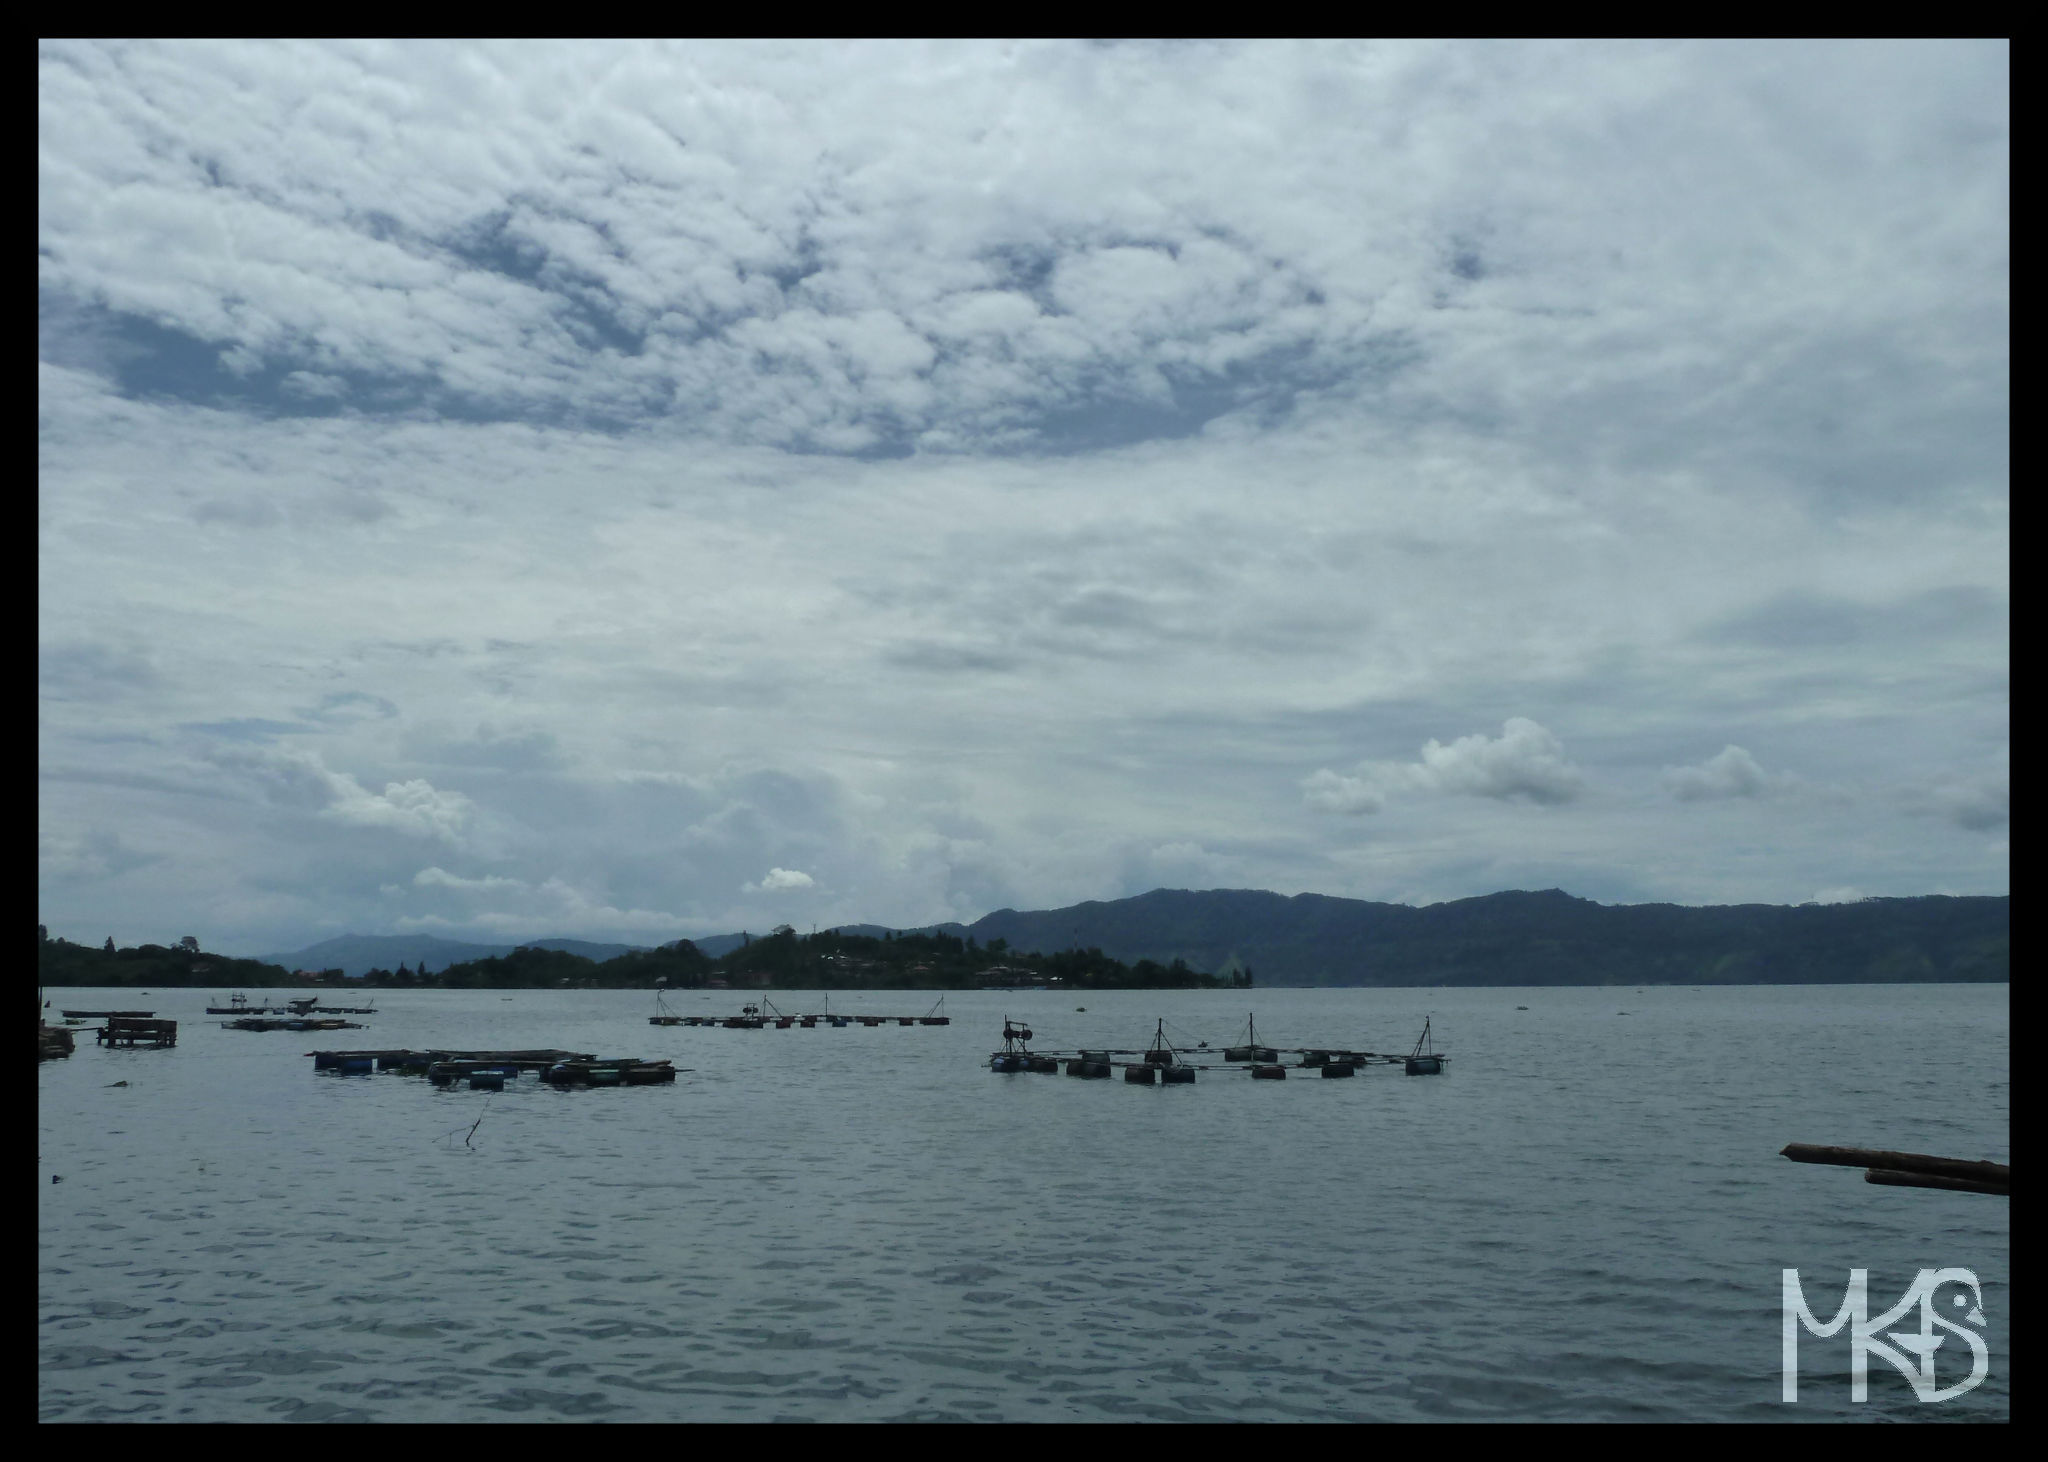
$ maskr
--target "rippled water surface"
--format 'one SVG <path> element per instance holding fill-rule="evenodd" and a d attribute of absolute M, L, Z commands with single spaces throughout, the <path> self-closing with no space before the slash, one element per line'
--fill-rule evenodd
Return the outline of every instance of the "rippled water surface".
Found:
<path fill-rule="evenodd" d="M 316 1035 L 223 1031 L 205 992 L 49 991 L 55 1006 L 151 1008 L 182 1023 L 176 1050 L 80 1051 L 39 1068 L 39 1402 L 45 1420 L 823 1420 L 2006 1419 L 2009 1414 L 2009 1204 L 1999 1197 L 1867 1186 L 1858 1170 L 1793 1165 L 1777 1153 L 1794 1140 L 2008 1160 L 2008 996 L 2005 986 L 953 994 L 950 1027 L 735 1030 L 649 1027 L 650 998 L 627 992 L 389 992 L 365 1031 Z M 1921 1267 L 1971 1267 L 1983 1282 L 1992 1371 L 1976 1392 L 1930 1406 L 1880 1362 L 1864 1406 L 1849 1402 L 1847 1343 L 1805 1338 L 1799 1403 L 1780 1402 L 1780 1270 L 1796 1266 L 1822 1319 L 1835 1313 L 1850 1267 L 1869 1269 L 1873 1308 L 1888 1307 Z M 1439 1079 L 1373 1067 L 1349 1081 L 1208 1074 L 1166 1089 L 986 1070 L 1003 1014 L 1030 1019 L 1041 1047 L 1143 1046 L 1158 1018 L 1219 1046 L 1239 1037 L 1250 1004 L 1263 1041 L 1406 1049 L 1428 1011 L 1453 1062 Z M 673 1059 L 688 1070 L 671 1086 L 555 1091 L 527 1077 L 500 1094 L 431 1088 L 421 1077 L 314 1075 L 308 1050 L 545 1047 Z M 832 998 L 834 1006 L 916 1014 L 926 1000 L 882 993 Z M 732 1011 L 743 996 L 692 992 L 671 999 L 683 1013 Z M 1950 1344 L 1939 1356 L 1943 1384 L 1961 1376 Z"/>

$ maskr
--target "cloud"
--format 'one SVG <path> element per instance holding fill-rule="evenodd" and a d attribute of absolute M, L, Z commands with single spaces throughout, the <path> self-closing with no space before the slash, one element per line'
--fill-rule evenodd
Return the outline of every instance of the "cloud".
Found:
<path fill-rule="evenodd" d="M 2010 778 L 2006 773 L 1988 773 L 1977 778 L 1951 780 L 1912 795 L 1909 802 L 1918 810 L 1941 818 L 1961 828 L 1975 832 L 1987 831 L 2008 824 L 2010 813 Z"/>
<path fill-rule="evenodd" d="M 752 893 L 759 892 L 774 893 L 814 887 L 814 880 L 804 872 L 777 867 L 772 869 L 757 883 L 747 883 L 742 891 Z"/>
<path fill-rule="evenodd" d="M 530 887 L 521 880 L 492 876 L 475 879 L 462 878 L 449 873 L 438 867 L 428 867 L 416 873 L 412 881 L 417 888 L 439 888 L 466 893 L 494 893 L 501 890 L 524 891 Z"/>
<path fill-rule="evenodd" d="M 1715 756 L 1696 766 L 1666 768 L 1661 783 L 1669 794 L 1680 801 L 1692 801 L 1766 797 L 1797 787 L 1797 778 L 1767 773 L 1744 748 L 1730 744 Z"/>
<path fill-rule="evenodd" d="M 1523 717 L 1510 717 L 1497 739 L 1474 733 L 1446 745 L 1434 739 L 1423 745 L 1418 763 L 1364 762 L 1348 777 L 1323 768 L 1301 782 L 1305 803 L 1320 810 L 1356 815 L 1382 812 L 1390 798 L 1404 794 L 1476 796 L 1498 800 L 1523 800 L 1544 805 L 1559 805 L 1580 799 L 1589 790 L 1584 772 L 1566 760 L 1560 741 L 1537 722 Z"/>
<path fill-rule="evenodd" d="M 439 790 L 423 777 L 386 783 L 381 794 L 367 789 L 351 775 L 329 769 L 318 752 L 222 747 L 207 753 L 212 763 L 253 783 L 268 800 L 344 824 L 397 831 L 410 836 L 455 840 L 469 823 L 474 809 L 469 799 L 459 792 Z"/>
<path fill-rule="evenodd" d="M 1558 885 L 1605 900 L 1793 900 L 1840 880 L 1842 847 L 1872 894 L 2006 886 L 2009 794 L 1971 759 L 2009 736 L 2010 46 L 2005 43 L 612 43 L 92 42 L 39 43 L 38 726 L 42 825 L 67 848 L 97 829 L 179 855 L 123 876 L 118 920 L 87 879 L 45 880 L 51 927 L 270 920 L 246 949 L 295 948 L 308 928 L 412 918 L 534 920 L 517 933 L 728 932 L 788 914 L 905 926 L 1186 883 L 1416 899 Z M 1826 768 L 1842 795 L 1802 783 L 1796 820 L 1768 795 L 1783 767 Z M 1685 790 L 1714 810 L 1674 841 L 1668 800 Z M 805 871 L 808 890 L 731 882 L 746 867 Z M 1763 758 L 1754 770 L 1707 754 L 1700 727 Z"/>

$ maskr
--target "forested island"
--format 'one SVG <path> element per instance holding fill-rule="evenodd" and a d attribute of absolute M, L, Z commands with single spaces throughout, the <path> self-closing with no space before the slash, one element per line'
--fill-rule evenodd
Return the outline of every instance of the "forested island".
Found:
<path fill-rule="evenodd" d="M 1250 988 L 1253 978 L 1249 968 L 1219 976 L 1193 970 L 1182 960 L 1120 962 L 1094 949 L 1042 953 L 1012 951 L 1002 938 L 980 946 L 973 937 L 934 933 L 863 935 L 829 931 L 801 936 L 785 924 L 764 937 L 743 937 L 740 945 L 714 960 L 687 939 L 598 961 L 569 951 L 530 945 L 434 971 L 375 968 L 354 979 L 338 968 L 298 974 L 282 966 L 207 954 L 193 938 L 174 946 L 96 947 L 41 936 L 38 980 L 45 986 L 268 988 L 290 985 L 363 985 L 375 988 L 517 988 L 951 990 L 990 987 L 1105 989 Z"/>

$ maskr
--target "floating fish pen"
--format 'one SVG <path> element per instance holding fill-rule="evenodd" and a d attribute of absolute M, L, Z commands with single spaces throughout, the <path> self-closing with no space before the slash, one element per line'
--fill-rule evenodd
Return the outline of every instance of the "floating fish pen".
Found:
<path fill-rule="evenodd" d="M 1411 1076 L 1441 1074 L 1447 1057 L 1440 1053 L 1435 1052 L 1431 1041 L 1429 1020 L 1426 1016 L 1424 1030 L 1413 1052 L 1407 1057 L 1405 1065 L 1406 1074 Z"/>
<path fill-rule="evenodd" d="M 67 1009 L 62 1011 L 63 1018 L 76 1020 L 93 1019 L 147 1019 L 153 1017 L 154 1012 L 147 1010 L 73 1010 Z"/>
<path fill-rule="evenodd" d="M 1448 1058 L 1433 1049 L 1427 1020 L 1416 1050 L 1407 1057 L 1346 1047 L 1328 1046 L 1277 1047 L 1260 1044 L 1253 1022 L 1248 1019 L 1244 1043 L 1223 1047 L 1220 1063 L 1208 1042 L 1186 1037 L 1177 1046 L 1165 1033 L 1163 1018 L 1157 1024 L 1153 1043 L 1142 1049 L 1083 1049 L 1071 1052 L 1032 1052 L 1027 1044 L 1033 1033 L 1021 1024 L 1004 1019 L 1004 1050 L 990 1054 L 990 1069 L 998 1072 L 1063 1071 L 1072 1077 L 1106 1079 L 1121 1070 L 1127 1085 L 1192 1085 L 1200 1072 L 1245 1071 L 1253 1080 L 1285 1080 L 1291 1071 L 1327 1079 L 1351 1079 L 1370 1066 L 1405 1064 L 1411 1074 L 1438 1074 Z"/>
<path fill-rule="evenodd" d="M 236 1020 L 220 1022 L 223 1029 L 264 1032 L 282 1030 L 301 1032 L 366 1028 L 360 1023 L 334 1018 L 294 1016 L 277 1017 L 267 1016 L 246 1016 Z"/>
<path fill-rule="evenodd" d="M 457 1063 L 539 1071 L 563 1061 L 589 1061 L 597 1059 L 588 1054 L 556 1049 L 487 1051 L 385 1049 L 381 1050 L 319 1051 L 305 1053 L 313 1059 L 316 1071 L 368 1071 L 372 1069 L 422 1075 L 437 1063 Z"/>
<path fill-rule="evenodd" d="M 373 1070 L 425 1076 L 434 1087 L 446 1088 L 463 1085 L 473 1090 L 501 1090 L 529 1071 L 553 1086 L 617 1086 L 673 1083 L 677 1070 L 670 1061 L 635 1058 L 604 1058 L 564 1050 L 470 1051 L 424 1051 L 394 1050 L 310 1052 L 316 1070 L 342 1075 L 368 1074 Z"/>
<path fill-rule="evenodd" d="M 97 1030 L 97 1043 L 102 1046 L 147 1046 L 161 1048 L 176 1047 L 177 1021 L 128 1017 L 110 1017 L 106 1026 Z"/>
<path fill-rule="evenodd" d="M 738 1015 L 676 1015 L 658 1004 L 657 1014 L 649 1019 L 651 1024 L 750 1030 L 802 1028 L 811 1029 L 823 1025 L 841 1029 L 856 1024 L 870 1029 L 893 1024 L 899 1026 L 950 1026 L 950 1017 L 942 1013 L 944 996 L 922 1016 L 860 1012 L 829 1012 L 829 996 L 825 1008 L 813 1013 L 790 1013 L 781 1011 L 764 997 L 758 1004 L 744 1005 Z"/>

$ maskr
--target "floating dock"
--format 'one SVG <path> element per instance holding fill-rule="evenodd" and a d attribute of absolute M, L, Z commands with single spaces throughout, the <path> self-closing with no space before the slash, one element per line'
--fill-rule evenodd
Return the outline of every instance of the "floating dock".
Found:
<path fill-rule="evenodd" d="M 134 1047 L 140 1045 L 163 1048 L 176 1047 L 177 1021 L 124 1017 L 110 1017 L 106 1026 L 99 1028 L 96 1033 L 97 1044 L 104 1046 L 121 1046 Z"/>
<path fill-rule="evenodd" d="M 561 1050 L 471 1051 L 424 1051 L 400 1049 L 389 1050 L 309 1052 L 317 1070 L 344 1075 L 368 1074 L 373 1070 L 425 1075 L 437 1088 L 462 1084 L 472 1089 L 502 1090 L 506 1083 L 529 1071 L 555 1086 L 643 1085 L 673 1083 L 677 1072 L 670 1061 L 635 1058 L 603 1058 Z"/>
<path fill-rule="evenodd" d="M 656 1015 L 649 1017 L 649 1024 L 664 1026 L 675 1025 L 717 1027 L 729 1029 L 814 1028 L 822 1025 L 842 1028 L 857 1024 L 869 1028 L 886 1025 L 909 1026 L 950 1026 L 950 1017 L 942 1014 L 943 997 L 924 1015 L 879 1014 L 868 1012 L 829 1012 L 829 997 L 823 1010 L 815 1013 L 784 1013 L 764 998 L 758 1005 L 743 1006 L 740 1014 L 728 1016 L 702 1015 L 677 1015 L 660 1002 L 658 997 Z"/>
<path fill-rule="evenodd" d="M 264 1032 L 282 1030 L 305 1032 L 365 1028 L 361 1023 L 337 1019 L 297 1016 L 248 1016 L 221 1023 L 223 1029 Z"/>
<path fill-rule="evenodd" d="M 1448 1057 L 1433 1050 L 1428 1021 L 1414 1051 L 1405 1056 L 1338 1046 L 1265 1046 L 1257 1040 L 1254 1022 L 1248 1020 L 1246 1042 L 1222 1048 L 1220 1062 L 1207 1042 L 1175 1044 L 1166 1037 L 1163 1019 L 1158 1022 L 1154 1041 L 1146 1048 L 1106 1048 L 1043 1052 L 1029 1049 L 1033 1032 L 1023 1024 L 1004 1019 L 1003 1049 L 989 1055 L 990 1070 L 1001 1073 L 1058 1072 L 1081 1078 L 1107 1079 L 1120 1069 L 1127 1084 L 1193 1084 L 1199 1073 L 1245 1071 L 1255 1080 L 1285 1080 L 1292 1070 L 1328 1079 L 1350 1078 L 1373 1065 L 1402 1065 L 1410 1075 L 1441 1074 Z"/>

